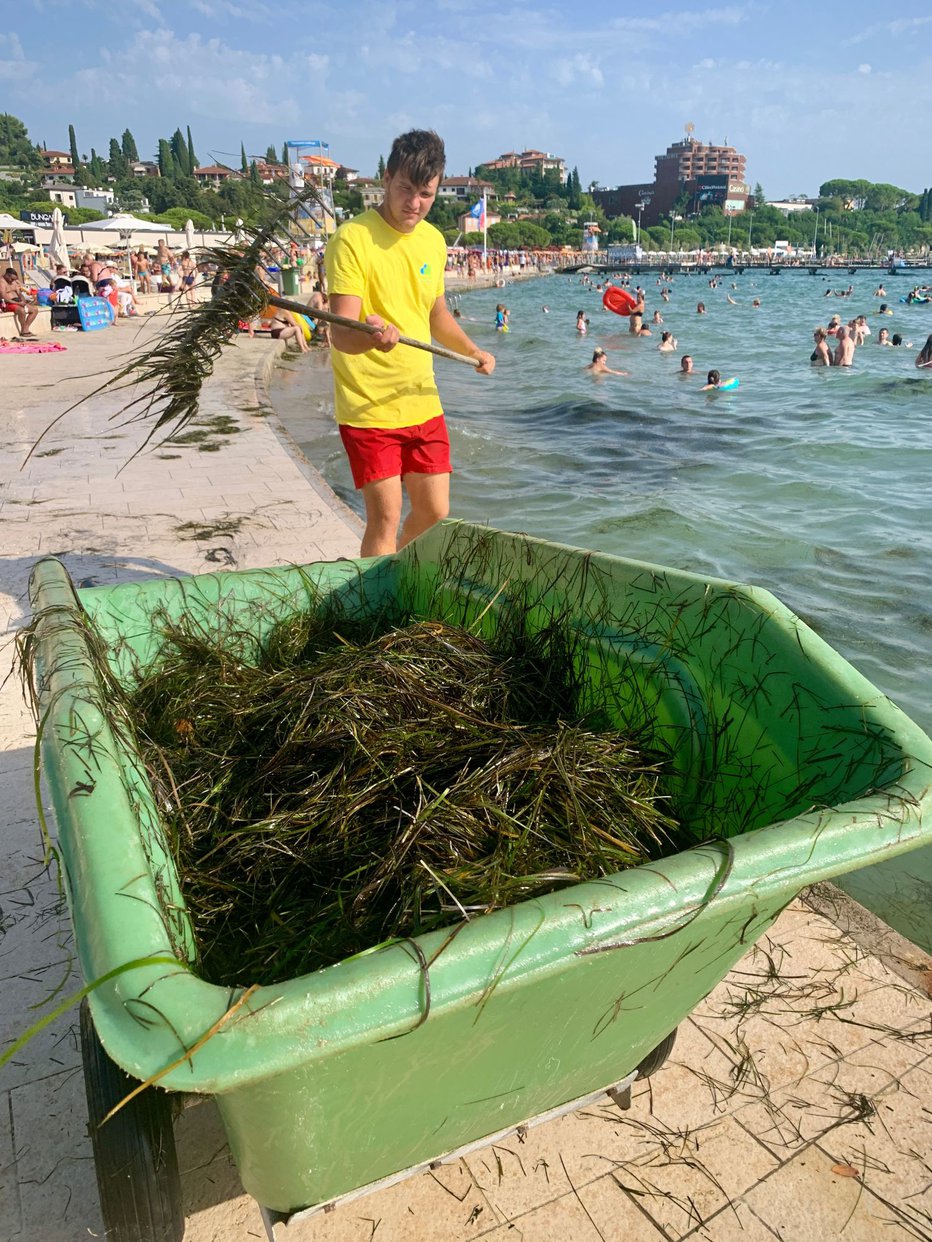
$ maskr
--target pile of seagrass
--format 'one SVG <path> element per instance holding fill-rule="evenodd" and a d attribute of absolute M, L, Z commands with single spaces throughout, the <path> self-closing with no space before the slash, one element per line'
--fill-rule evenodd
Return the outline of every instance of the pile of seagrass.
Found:
<path fill-rule="evenodd" d="M 559 626 L 530 637 L 520 624 L 489 642 L 460 627 L 427 621 L 389 626 L 302 616 L 280 624 L 249 660 L 202 631 L 165 624 L 161 657 L 131 695 L 133 724 L 160 803 L 197 941 L 203 978 L 226 984 L 283 981 L 396 937 L 411 936 L 671 852 L 674 828 L 658 785 L 660 768 L 618 732 L 596 731 L 579 719 L 575 660 Z"/>

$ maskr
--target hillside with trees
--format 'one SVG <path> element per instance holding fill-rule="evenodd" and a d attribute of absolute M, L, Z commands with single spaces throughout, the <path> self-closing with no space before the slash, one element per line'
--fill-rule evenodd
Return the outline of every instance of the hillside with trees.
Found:
<path fill-rule="evenodd" d="M 280 198 L 287 193 L 286 183 L 263 186 L 255 160 L 249 161 L 242 150 L 242 169 L 215 189 L 201 187 L 192 174 L 199 163 L 190 126 L 176 129 L 171 136 L 159 139 L 151 160 L 158 165 L 159 176 L 134 176 L 129 167 L 141 158 L 135 138 L 128 128 L 110 139 L 105 154 L 93 148 L 82 154 L 73 124 L 68 126 L 68 143 L 76 187 L 112 189 L 118 209 L 182 228 L 188 217 L 200 228 L 220 227 L 222 217 L 240 218 L 253 223 L 262 213 L 269 196 Z M 5 170 L 5 179 L 0 180 L 0 209 L 17 216 L 22 210 L 49 211 L 55 206 L 39 180 L 44 170 L 40 145 L 31 141 L 24 122 L 8 114 L 0 114 L 0 169 Z M 102 213 L 85 209 L 64 208 L 66 221 L 77 225 L 102 218 Z M 141 211 L 144 200 L 148 200 L 150 212 Z M 272 154 L 277 162 L 273 146 L 266 155 Z"/>
<path fill-rule="evenodd" d="M 892 185 L 834 178 L 822 184 L 814 207 L 787 215 L 766 204 L 759 184 L 749 211 L 726 217 L 720 208 L 710 206 L 694 217 L 685 217 L 685 196 L 675 208 L 673 217 L 640 232 L 645 250 L 746 249 L 772 247 L 778 239 L 823 257 L 830 254 L 882 258 L 888 251 L 927 255 L 932 247 L 932 188 L 916 193 Z M 270 197 L 280 199 L 288 193 L 285 180 L 263 186 L 255 159 L 250 160 L 242 143 L 237 173 L 215 188 L 201 187 L 192 175 L 199 162 L 190 125 L 158 140 L 150 159 L 158 166 L 159 176 L 134 176 L 130 166 L 141 158 L 137 143 L 129 128 L 110 138 L 106 150 L 82 153 L 74 126 L 68 125 L 68 143 L 77 186 L 112 189 L 118 209 L 145 216 L 143 201 L 148 199 L 150 216 L 179 230 L 190 217 L 198 228 L 221 227 L 224 221 L 240 217 L 250 224 L 259 219 Z M 493 185 L 489 209 L 502 218 L 487 231 L 490 246 L 510 248 L 582 247 L 585 223 L 599 226 L 601 246 L 633 241 L 636 226 L 629 217 L 608 219 L 583 186 L 575 166 L 563 183 L 555 169 L 542 174 L 513 169 L 492 169 L 479 164 L 473 174 Z M 50 211 L 54 205 L 41 185 L 43 169 L 40 145 L 32 141 L 22 119 L 0 113 L 0 210 L 17 216 L 21 210 Z M 428 217 L 452 244 L 459 236 L 458 217 L 464 205 L 437 199 Z M 362 210 L 362 197 L 351 183 L 336 181 L 333 202 L 348 216 Z M 69 223 L 78 224 L 101 218 L 99 211 L 68 209 L 64 210 Z M 263 158 L 268 164 L 279 162 L 274 145 L 269 145 Z"/>

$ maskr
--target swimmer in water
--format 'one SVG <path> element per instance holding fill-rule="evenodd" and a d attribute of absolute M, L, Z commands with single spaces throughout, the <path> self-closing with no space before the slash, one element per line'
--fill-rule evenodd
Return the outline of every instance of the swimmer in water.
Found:
<path fill-rule="evenodd" d="M 709 370 L 707 378 L 707 382 L 699 391 L 708 391 L 722 388 L 727 385 L 731 387 L 737 387 L 737 382 L 733 379 L 729 379 L 722 381 L 719 370 Z"/>
<path fill-rule="evenodd" d="M 828 334 L 827 330 L 821 326 L 814 330 L 813 335 L 815 346 L 813 352 L 810 357 L 810 361 L 813 366 L 821 366 L 830 367 L 832 363 L 832 355 L 827 342 Z"/>
<path fill-rule="evenodd" d="M 697 306 L 697 311 L 696 313 L 701 315 L 706 313 L 706 309 L 704 303 L 700 301 Z"/>
<path fill-rule="evenodd" d="M 584 335 L 587 333 L 589 321 L 586 317 L 584 311 L 580 310 L 577 314 L 576 323 L 576 330 L 579 335 Z"/>
<path fill-rule="evenodd" d="M 932 334 L 930 334 L 920 352 L 917 356 L 915 362 L 915 366 L 920 369 L 927 368 L 932 368 Z"/>
<path fill-rule="evenodd" d="M 660 310 L 654 310 L 652 318 L 652 323 L 655 325 L 662 325 L 664 321 L 659 311 Z"/>
<path fill-rule="evenodd" d="M 664 331 L 657 349 L 661 352 L 674 352 L 677 348 L 677 342 L 670 331 Z"/>
<path fill-rule="evenodd" d="M 693 357 L 687 354 L 682 357 L 679 374 L 685 376 L 694 374 Z"/>
<path fill-rule="evenodd" d="M 853 364 L 855 349 L 855 341 L 848 327 L 843 325 L 838 328 L 836 334 L 836 347 L 833 362 L 833 367 L 849 367 Z"/>
<path fill-rule="evenodd" d="M 752 302 L 752 308 L 760 308 L 761 303 L 759 298 L 754 298 Z"/>
<path fill-rule="evenodd" d="M 542 309 L 542 313 L 546 314 L 550 312 L 548 306 L 544 305 L 541 309 Z"/>
<path fill-rule="evenodd" d="M 595 349 L 593 354 L 591 363 L 587 365 L 585 369 L 595 375 L 604 375 L 627 376 L 629 372 L 621 370 L 615 370 L 608 367 L 606 357 L 606 353 L 604 349 L 600 347 Z"/>

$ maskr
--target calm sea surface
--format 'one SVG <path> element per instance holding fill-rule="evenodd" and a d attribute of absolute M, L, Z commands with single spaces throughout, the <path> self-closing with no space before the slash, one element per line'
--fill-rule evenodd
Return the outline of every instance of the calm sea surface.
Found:
<path fill-rule="evenodd" d="M 872 296 L 880 281 L 878 272 L 850 276 L 845 269 L 829 275 L 795 271 L 724 274 L 715 290 L 702 275 L 675 276 L 669 303 L 662 303 L 654 277 L 644 275 L 648 323 L 655 308 L 679 342 L 678 354 L 659 354 L 660 326 L 649 339 L 628 336 L 627 321 L 602 310 L 600 294 L 571 277 L 558 276 L 451 296 L 471 337 L 498 357 L 495 375 L 486 379 L 457 364 L 436 360 L 436 373 L 449 423 L 454 457 L 452 515 L 592 549 L 764 586 L 778 596 L 930 733 L 932 724 L 932 375 L 915 370 L 914 357 L 932 328 L 932 306 L 900 304 L 912 278 L 883 275 L 886 298 Z M 307 455 L 348 503 L 360 509 L 328 404 L 312 397 L 309 369 L 299 363 L 276 374 L 272 402 Z M 863 873 L 879 913 L 932 948 L 932 850 Z M 873 334 L 857 352 L 852 370 L 810 368 L 811 331 L 835 312 L 846 321 L 865 312 Z M 608 350 L 609 366 L 631 372 L 628 377 L 593 378 L 584 368 L 597 344 Z M 711 395 L 699 392 L 709 368 L 741 378 L 738 391 Z M 875 344 L 879 326 L 902 333 L 912 348 L 884 348 Z M 509 334 L 494 332 L 494 310 L 500 300 L 511 310 Z M 573 328 L 579 308 L 591 316 L 589 335 L 580 339 Z M 680 378 L 679 357 L 692 353 L 697 375 Z M 925 933 L 913 926 L 919 904 L 929 925 Z M 863 880 L 848 886 L 866 903 Z M 824 296 L 852 284 L 851 297 Z M 876 313 L 883 300 L 895 311 L 891 317 Z"/>

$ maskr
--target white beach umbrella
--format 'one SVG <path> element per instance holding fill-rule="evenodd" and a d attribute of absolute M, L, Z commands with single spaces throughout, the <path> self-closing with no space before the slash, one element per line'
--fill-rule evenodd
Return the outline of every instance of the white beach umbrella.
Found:
<path fill-rule="evenodd" d="M 193 221 L 189 218 L 186 222 L 184 228 L 185 246 L 189 251 L 193 251 L 196 245 Z"/>
<path fill-rule="evenodd" d="M 14 229 L 20 229 L 32 227 L 29 224 L 21 220 L 17 219 L 8 213 L 0 213 L 0 231 L 4 231 Z"/>
<path fill-rule="evenodd" d="M 69 259 L 64 232 L 64 218 L 60 208 L 56 207 L 52 214 L 52 235 L 47 247 L 47 252 L 50 263 L 55 265 L 60 264 L 65 267 L 69 267 Z"/>

